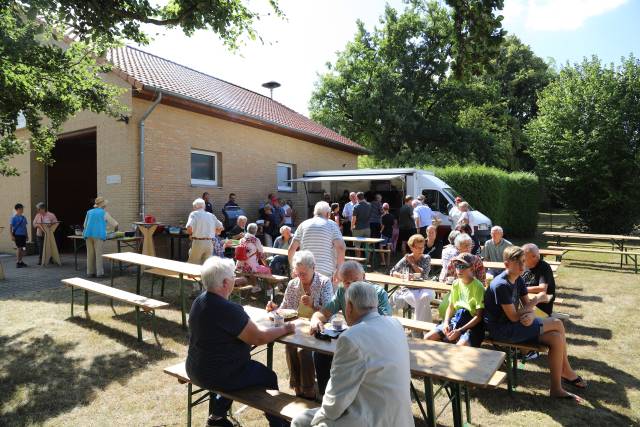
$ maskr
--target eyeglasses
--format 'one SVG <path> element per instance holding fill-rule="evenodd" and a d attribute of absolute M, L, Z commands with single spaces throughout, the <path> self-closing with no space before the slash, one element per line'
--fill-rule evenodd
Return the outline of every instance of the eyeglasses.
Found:
<path fill-rule="evenodd" d="M 455 267 L 456 270 L 464 270 L 470 268 L 470 266 L 469 265 L 461 264 L 456 264 Z"/>

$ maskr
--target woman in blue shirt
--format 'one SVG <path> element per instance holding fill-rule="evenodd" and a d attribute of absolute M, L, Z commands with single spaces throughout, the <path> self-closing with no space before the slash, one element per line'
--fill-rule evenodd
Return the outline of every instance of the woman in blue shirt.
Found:
<path fill-rule="evenodd" d="M 104 277 L 104 272 L 102 256 L 103 250 L 103 244 L 107 237 L 107 226 L 111 226 L 116 232 L 118 228 L 118 224 L 109 214 L 105 209 L 108 201 L 101 197 L 97 197 L 94 203 L 94 207 L 88 211 L 85 218 L 83 236 L 86 242 L 87 254 L 87 275 L 90 277 Z"/>

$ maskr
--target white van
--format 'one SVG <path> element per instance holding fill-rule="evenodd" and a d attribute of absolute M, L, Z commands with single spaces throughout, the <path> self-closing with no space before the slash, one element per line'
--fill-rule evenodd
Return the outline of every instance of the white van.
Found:
<path fill-rule="evenodd" d="M 447 235 L 451 228 L 452 222 L 450 215 L 451 208 L 455 205 L 454 200 L 459 194 L 446 183 L 437 177 L 430 171 L 408 168 L 396 169 L 369 169 L 347 170 L 311 171 L 304 173 L 303 177 L 291 181 L 304 184 L 310 213 L 314 204 L 321 199 L 325 193 L 329 193 L 333 201 L 344 201 L 345 193 L 361 191 L 369 195 L 368 200 L 375 194 L 381 194 L 385 202 L 389 203 L 392 213 L 401 207 L 405 194 L 415 196 L 424 195 L 427 202 L 433 211 L 437 213 L 441 221 L 441 225 L 438 230 L 438 235 L 442 237 Z M 470 212 L 474 226 L 474 233 L 483 244 L 490 237 L 491 220 L 479 211 L 472 208 Z"/>

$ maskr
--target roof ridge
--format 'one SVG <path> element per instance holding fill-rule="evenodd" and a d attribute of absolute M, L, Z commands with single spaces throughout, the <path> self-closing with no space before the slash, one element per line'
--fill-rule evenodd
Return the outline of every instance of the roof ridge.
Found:
<path fill-rule="evenodd" d="M 152 56 L 161 60 L 166 61 L 175 65 L 192 71 L 205 76 L 211 78 L 238 88 L 255 94 L 266 99 L 276 103 L 298 114 L 302 114 L 279 102 L 274 100 L 270 97 L 255 91 L 212 75 L 188 66 L 178 63 L 175 61 L 144 50 L 138 47 L 127 45 L 123 46 L 126 48 L 132 49 L 147 55 Z"/>

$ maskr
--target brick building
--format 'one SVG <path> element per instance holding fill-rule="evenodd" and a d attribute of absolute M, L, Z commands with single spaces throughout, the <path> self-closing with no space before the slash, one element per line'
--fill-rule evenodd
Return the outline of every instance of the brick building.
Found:
<path fill-rule="evenodd" d="M 132 222 L 140 219 L 142 211 L 155 216 L 158 221 L 169 224 L 185 221 L 194 198 L 208 191 L 214 204 L 214 211 L 218 216 L 229 192 L 237 193 L 240 204 L 252 219 L 256 217 L 259 203 L 271 192 L 292 200 L 303 216 L 306 212 L 304 192 L 285 182 L 283 178 L 301 176 L 307 170 L 357 168 L 357 155 L 366 152 L 361 146 L 267 97 L 131 47 L 122 47 L 111 52 L 109 59 L 115 65 L 114 71 L 103 78 L 123 88 L 122 103 L 128 107 L 129 113 L 119 119 L 83 111 L 65 124 L 54 152 L 55 164 L 47 169 L 28 152 L 12 161 L 21 174 L 17 177 L 0 177 L 0 222 L 6 227 L 14 204 L 19 201 L 25 205 L 25 215 L 33 219 L 36 202 L 45 201 L 66 227 L 81 223 L 92 199 L 98 194 L 109 200 L 109 212 L 128 230 Z M 6 230 L 0 237 L 0 252 L 13 250 Z M 144 186 L 140 185 L 141 151 L 143 155 Z M 28 138 L 26 130 L 19 130 L 19 137 Z"/>

